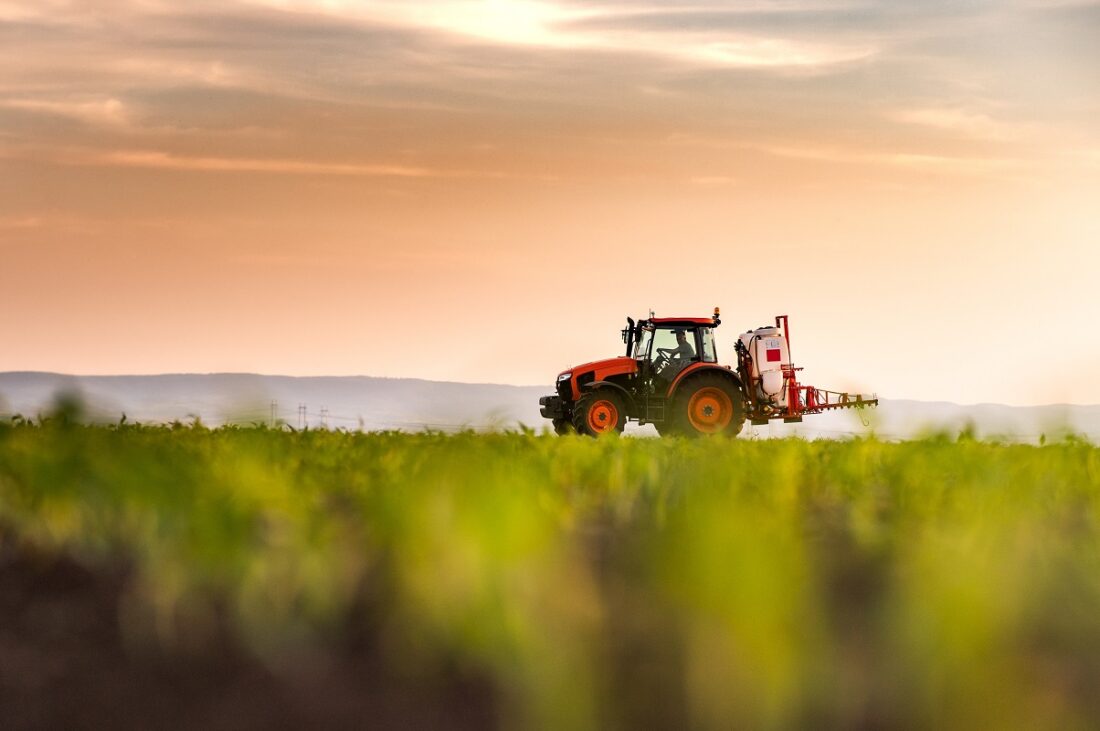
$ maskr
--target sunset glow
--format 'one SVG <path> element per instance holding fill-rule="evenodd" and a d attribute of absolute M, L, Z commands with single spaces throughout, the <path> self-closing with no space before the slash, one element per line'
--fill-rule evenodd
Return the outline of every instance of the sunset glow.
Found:
<path fill-rule="evenodd" d="M 720 356 L 730 362 L 735 333 L 790 314 L 793 356 L 811 382 L 899 398 L 1020 404 L 1100 402 L 1100 346 L 1095 278 L 1100 267 L 1100 2 L 881 3 L 754 0 L 748 3 L 531 0 L 165 2 L 161 0 L 14 2 L 0 2 L 0 282 L 9 303 L 0 319 L 0 369 L 100 373 L 247 371 L 294 374 L 355 374 L 523 384 L 548 383 L 564 366 L 616 353 L 625 315 L 704 315 L 721 305 Z"/>

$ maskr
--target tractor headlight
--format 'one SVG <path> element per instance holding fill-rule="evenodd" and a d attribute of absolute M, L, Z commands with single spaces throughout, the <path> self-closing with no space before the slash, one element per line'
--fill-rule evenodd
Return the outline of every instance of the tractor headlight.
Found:
<path fill-rule="evenodd" d="M 557 378 L 557 382 L 561 383 L 560 382 L 569 380 L 572 376 L 572 372 L 566 372 L 561 374 Z"/>

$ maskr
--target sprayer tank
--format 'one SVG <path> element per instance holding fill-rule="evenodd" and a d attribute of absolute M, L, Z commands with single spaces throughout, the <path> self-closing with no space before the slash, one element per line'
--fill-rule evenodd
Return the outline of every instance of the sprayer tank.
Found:
<path fill-rule="evenodd" d="M 784 386 L 783 368 L 790 365 L 789 349 L 786 338 L 779 327 L 763 327 L 742 334 L 740 338 L 752 359 L 752 376 L 754 380 L 759 379 L 757 383 L 758 393 L 763 399 L 779 406 L 786 406 L 787 396 Z"/>

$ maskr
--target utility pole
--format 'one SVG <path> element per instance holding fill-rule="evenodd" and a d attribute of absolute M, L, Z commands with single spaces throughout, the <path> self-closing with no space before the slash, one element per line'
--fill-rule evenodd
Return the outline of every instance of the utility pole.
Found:
<path fill-rule="evenodd" d="M 298 406 L 298 428 L 299 430 L 303 429 L 307 422 L 306 404 L 300 403 Z"/>
<path fill-rule="evenodd" d="M 277 406 L 277 401 L 273 399 L 270 403 L 270 421 L 269 426 L 273 429 L 275 425 Z"/>
<path fill-rule="evenodd" d="M 321 423 L 321 427 L 327 429 L 328 425 L 327 418 L 328 420 L 328 410 L 326 406 L 322 406 L 320 412 Z"/>

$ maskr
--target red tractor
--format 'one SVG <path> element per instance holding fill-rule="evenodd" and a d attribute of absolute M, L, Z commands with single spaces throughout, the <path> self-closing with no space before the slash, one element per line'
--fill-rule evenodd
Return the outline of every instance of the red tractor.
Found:
<path fill-rule="evenodd" d="M 636 323 L 629 317 L 621 335 L 626 346 L 625 355 L 581 365 L 558 374 L 555 395 L 540 398 L 541 415 L 551 420 L 557 434 L 576 433 L 594 436 L 623 431 L 627 420 L 653 424 L 661 435 L 738 435 L 747 417 L 754 424 L 765 424 L 774 419 L 799 423 L 804 415 L 845 408 L 860 408 L 877 405 L 877 398 L 827 391 L 799 384 L 789 354 L 789 328 L 787 315 L 776 317 L 776 324 L 743 333 L 736 342 L 737 368 L 719 364 L 713 330 L 721 324 L 717 307 L 712 318 L 659 318 L 651 316 Z"/>

